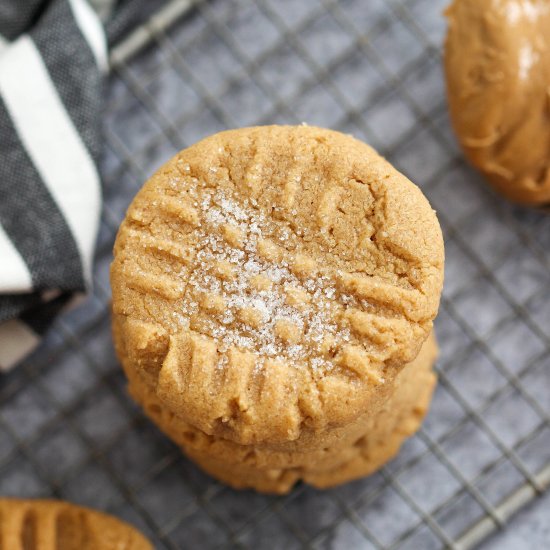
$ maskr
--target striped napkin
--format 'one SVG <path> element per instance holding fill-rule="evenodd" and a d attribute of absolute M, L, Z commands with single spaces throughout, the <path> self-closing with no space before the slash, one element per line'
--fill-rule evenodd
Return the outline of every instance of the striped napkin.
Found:
<path fill-rule="evenodd" d="M 101 206 L 101 186 L 96 164 L 100 151 L 100 113 L 103 81 L 107 68 L 107 50 L 104 30 L 95 12 L 85 0 L 1 0 L 0 5 L 0 360 L 0 371 L 10 368 L 35 347 L 54 317 L 90 285 L 93 252 Z"/>

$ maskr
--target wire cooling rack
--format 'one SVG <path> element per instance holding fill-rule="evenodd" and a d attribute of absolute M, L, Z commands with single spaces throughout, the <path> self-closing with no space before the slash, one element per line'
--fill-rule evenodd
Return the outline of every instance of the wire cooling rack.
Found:
<path fill-rule="evenodd" d="M 108 510 L 136 524 L 161 548 L 452 548 L 469 549 L 502 526 L 523 505 L 535 498 L 550 484 L 550 217 L 511 206 L 494 195 L 464 163 L 449 129 L 440 64 L 443 1 L 435 0 L 314 0 L 200 1 L 180 0 L 170 3 L 111 52 L 112 73 L 105 116 L 105 152 L 102 164 L 105 205 L 98 242 L 94 293 L 87 302 L 58 321 L 39 351 L 0 383 L 0 493 L 22 496 L 52 495 Z M 438 211 L 447 244 L 446 286 L 436 327 L 440 342 L 439 383 L 429 417 L 418 435 L 407 442 L 397 459 L 371 477 L 323 493 L 300 485 L 285 498 L 230 490 L 200 472 L 144 418 L 127 395 L 110 339 L 108 272 L 114 235 L 129 201 L 156 167 L 178 150 L 204 136 L 229 127 L 268 123 L 298 123 L 304 121 L 349 132 L 371 143 L 420 186 Z"/>

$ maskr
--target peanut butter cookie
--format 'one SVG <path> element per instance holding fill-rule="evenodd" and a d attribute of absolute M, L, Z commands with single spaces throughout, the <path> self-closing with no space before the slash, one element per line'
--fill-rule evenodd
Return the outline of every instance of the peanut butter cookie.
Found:
<path fill-rule="evenodd" d="M 284 452 L 265 447 L 243 445 L 205 434 L 180 419 L 160 404 L 157 397 L 137 375 L 130 375 L 130 390 L 135 399 L 158 427 L 200 465 L 212 475 L 236 488 L 253 488 L 260 491 L 282 493 L 287 492 L 300 479 L 318 487 L 322 487 L 339 484 L 373 472 L 394 456 L 405 439 L 416 431 L 427 410 L 435 382 L 435 377 L 432 368 L 437 352 L 436 340 L 432 335 L 423 345 L 418 357 L 403 368 L 397 377 L 394 391 L 381 410 L 373 417 L 363 416 L 346 429 L 340 430 L 340 439 L 322 444 L 315 451 L 303 452 Z"/>
<path fill-rule="evenodd" d="M 301 480 L 310 485 L 323 489 L 345 483 L 372 474 L 395 456 L 406 438 L 410 437 L 419 427 L 428 409 L 435 382 L 435 377 L 431 368 L 435 347 L 432 340 L 423 347 L 422 362 L 416 360 L 402 370 L 398 377 L 403 379 L 404 383 L 398 386 L 384 409 L 378 413 L 376 421 L 363 436 L 356 439 L 350 444 L 337 446 L 328 451 L 336 451 L 333 456 L 323 457 L 321 452 L 317 453 L 317 460 L 300 466 L 273 468 L 264 468 L 252 467 L 245 463 L 234 463 L 213 454 L 193 450 L 187 451 L 190 457 L 212 476 L 237 489 L 254 489 L 260 492 L 282 494 L 287 493 L 297 481 Z M 338 462 L 333 459 L 340 456 Z M 431 355 L 432 359 L 426 362 Z"/>
<path fill-rule="evenodd" d="M 546 0 L 455 0 L 446 11 L 449 25 L 445 49 L 445 67 L 449 105 L 453 126 L 467 157 L 488 179 L 496 189 L 512 201 L 534 205 L 550 204 L 550 3 Z"/>
<path fill-rule="evenodd" d="M 117 237 L 111 272 L 114 334 L 117 351 L 126 371 L 136 373 L 158 399 L 160 405 L 200 432 L 243 445 L 271 446 L 280 450 L 315 450 L 331 430 L 343 429 L 363 415 L 376 415 L 392 393 L 395 378 L 405 364 L 414 359 L 430 332 L 438 307 L 443 277 L 443 242 L 436 216 L 420 190 L 365 144 L 349 136 L 315 127 L 268 126 L 221 132 L 177 154 L 148 181 L 131 204 Z"/>
<path fill-rule="evenodd" d="M 61 501 L 45 500 L 0 498 L 0 548 L 10 550 L 153 550 L 152 545 L 133 527 L 113 517 L 100 512 Z"/>

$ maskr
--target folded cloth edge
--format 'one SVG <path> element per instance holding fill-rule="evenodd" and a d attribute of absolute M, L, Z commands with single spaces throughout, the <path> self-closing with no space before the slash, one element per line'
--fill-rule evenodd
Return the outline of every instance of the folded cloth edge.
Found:
<path fill-rule="evenodd" d="M 59 313 L 82 299 L 82 291 L 90 287 L 92 262 L 101 206 L 101 188 L 97 165 L 101 142 L 99 125 L 103 79 L 108 67 L 106 36 L 98 17 L 86 0 L 34 1 L 36 12 L 31 14 L 27 3 L 25 13 L 9 27 L 0 26 L 0 136 L 6 145 L 4 168 L 0 178 L 0 259 L 0 371 L 13 367 L 37 346 L 47 328 Z M 14 27 L 24 28 L 33 21 L 19 37 L 12 36 Z M 9 0 L 14 15 L 23 3 Z M 7 319 L 10 311 L 17 316 Z"/>

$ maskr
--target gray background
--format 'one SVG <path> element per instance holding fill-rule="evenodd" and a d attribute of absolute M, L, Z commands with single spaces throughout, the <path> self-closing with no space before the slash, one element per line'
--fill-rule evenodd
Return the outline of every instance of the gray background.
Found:
<path fill-rule="evenodd" d="M 438 548 L 451 544 L 478 519 L 495 514 L 504 497 L 520 486 L 537 487 L 537 473 L 550 462 L 550 216 L 512 206 L 493 194 L 463 161 L 448 123 L 440 56 L 445 27 L 442 0 L 359 1 L 227 0 L 200 3 L 166 32 L 153 25 L 145 32 L 152 45 L 127 62 L 115 51 L 105 114 L 105 152 L 102 164 L 105 206 L 98 242 L 93 297 L 55 324 L 43 346 L 0 384 L 0 494 L 53 495 L 110 511 L 135 523 L 162 548 L 228 547 L 261 548 Z M 298 123 L 303 121 L 346 131 L 371 143 L 422 188 L 438 212 L 447 244 L 446 286 L 436 327 L 441 346 L 440 381 L 429 417 L 419 435 L 407 442 L 398 458 L 374 476 L 323 493 L 301 486 L 285 497 L 269 497 L 227 489 L 201 473 L 144 419 L 128 396 L 110 341 L 108 272 L 114 235 L 129 201 L 146 177 L 174 152 L 204 136 L 227 127 L 266 123 Z M 549 548 L 550 497 L 544 496 L 483 547 L 490 548 Z"/>

